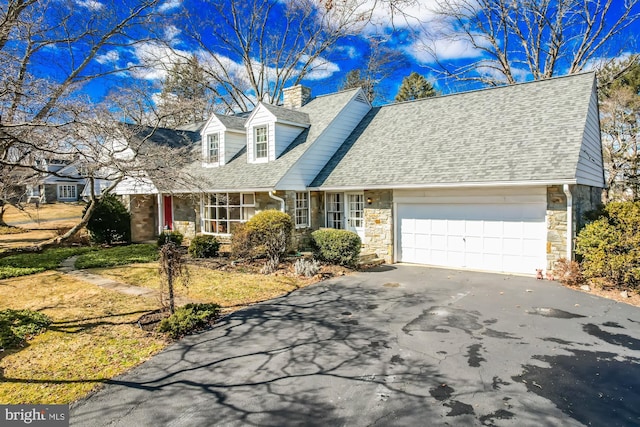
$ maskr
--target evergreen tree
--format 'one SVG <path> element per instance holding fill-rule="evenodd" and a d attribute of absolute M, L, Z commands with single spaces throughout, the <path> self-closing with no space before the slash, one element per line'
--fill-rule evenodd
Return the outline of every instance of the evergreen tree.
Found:
<path fill-rule="evenodd" d="M 346 74 L 345 79 L 340 89 L 340 90 L 344 90 L 356 88 L 362 88 L 364 91 L 369 101 L 369 102 L 373 102 L 376 96 L 374 86 L 374 82 L 371 78 L 367 77 L 363 77 L 360 69 L 353 69 Z"/>
<path fill-rule="evenodd" d="M 423 76 L 413 71 L 410 75 L 404 78 L 395 98 L 395 102 L 400 102 L 414 100 L 429 97 L 437 96 L 437 92 L 429 81 Z"/>
<path fill-rule="evenodd" d="M 176 62 L 169 71 L 163 85 L 159 103 L 159 107 L 162 119 L 162 126 L 172 127 L 206 120 L 211 112 L 208 86 L 205 72 L 196 57 L 192 56 L 184 62 Z"/>

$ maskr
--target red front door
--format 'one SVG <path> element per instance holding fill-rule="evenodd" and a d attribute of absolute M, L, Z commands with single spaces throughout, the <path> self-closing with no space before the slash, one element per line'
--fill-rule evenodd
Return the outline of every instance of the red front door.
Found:
<path fill-rule="evenodd" d="M 163 196 L 164 216 L 164 223 L 163 225 L 164 229 L 173 230 L 172 202 L 172 196 L 167 196 Z"/>

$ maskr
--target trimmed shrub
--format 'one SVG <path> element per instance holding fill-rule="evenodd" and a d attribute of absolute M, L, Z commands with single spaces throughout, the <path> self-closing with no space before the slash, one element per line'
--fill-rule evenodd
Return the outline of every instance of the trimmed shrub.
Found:
<path fill-rule="evenodd" d="M 189 246 L 188 252 L 192 257 L 199 258 L 211 258 L 217 256 L 220 245 L 218 241 L 215 236 L 209 235 L 200 235 L 193 238 Z"/>
<path fill-rule="evenodd" d="M 613 202 L 606 206 L 602 217 L 586 225 L 579 234 L 576 243 L 576 253 L 582 257 L 582 264 L 583 274 L 588 278 L 603 278 L 618 286 L 636 288 L 640 282 L 640 202 Z"/>
<path fill-rule="evenodd" d="M 218 317 L 220 310 L 220 306 L 212 303 L 203 303 L 201 304 L 188 304 L 175 310 L 175 313 L 160 322 L 158 326 L 158 331 L 166 333 L 172 338 L 177 339 L 183 336 L 203 329 L 209 326 Z"/>
<path fill-rule="evenodd" d="M 256 249 L 260 250 L 267 256 L 267 262 L 265 266 L 264 272 L 269 273 L 275 270 L 288 250 L 291 239 L 291 232 L 293 228 L 293 221 L 289 215 L 277 210 L 267 210 L 258 213 L 251 218 L 245 225 L 250 241 Z"/>
<path fill-rule="evenodd" d="M 29 310 L 19 310 L 5 309 L 0 312 L 0 348 L 8 349 L 13 348 L 19 348 L 28 339 L 46 330 L 51 323 L 51 319 L 45 314 Z"/>
<path fill-rule="evenodd" d="M 130 214 L 125 207 L 115 195 L 110 194 L 106 194 L 97 201 L 97 205 L 86 226 L 92 241 L 101 244 L 111 244 L 116 242 L 131 243 L 131 233 Z"/>
<path fill-rule="evenodd" d="M 177 231 L 164 231 L 158 236 L 157 243 L 159 247 L 169 242 L 173 243 L 177 246 L 181 246 L 182 242 L 183 242 L 184 238 L 183 234 Z"/>
<path fill-rule="evenodd" d="M 315 257 L 323 261 L 344 266 L 354 266 L 358 260 L 361 248 L 361 238 L 354 232 L 346 230 L 324 229 L 315 231 L 311 234 L 314 247 L 313 249 Z"/>
<path fill-rule="evenodd" d="M 230 249 L 231 257 L 237 259 L 252 258 L 258 255 L 258 252 L 252 243 L 250 233 L 245 224 L 240 223 L 236 225 L 231 238 L 231 244 Z"/>

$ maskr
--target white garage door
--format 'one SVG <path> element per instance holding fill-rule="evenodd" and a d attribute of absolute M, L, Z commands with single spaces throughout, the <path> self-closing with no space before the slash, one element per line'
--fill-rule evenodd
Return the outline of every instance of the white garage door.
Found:
<path fill-rule="evenodd" d="M 498 203 L 494 204 L 398 204 L 397 210 L 399 231 L 398 260 L 403 262 L 511 273 L 535 274 L 535 269 L 546 267 L 546 205 L 542 203 L 521 203 L 515 204 Z"/>

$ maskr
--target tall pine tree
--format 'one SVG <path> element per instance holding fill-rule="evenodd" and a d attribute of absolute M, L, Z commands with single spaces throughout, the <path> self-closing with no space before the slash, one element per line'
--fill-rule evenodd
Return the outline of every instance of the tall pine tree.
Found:
<path fill-rule="evenodd" d="M 206 75 L 197 58 L 192 56 L 185 61 L 175 63 L 169 71 L 164 81 L 159 103 L 159 108 L 162 119 L 162 125 L 166 127 L 173 127 L 206 120 L 210 114 L 212 110 Z"/>
<path fill-rule="evenodd" d="M 423 76 L 413 71 L 410 75 L 404 78 L 395 98 L 395 102 L 400 102 L 413 100 L 436 96 L 438 94 L 430 82 Z"/>

